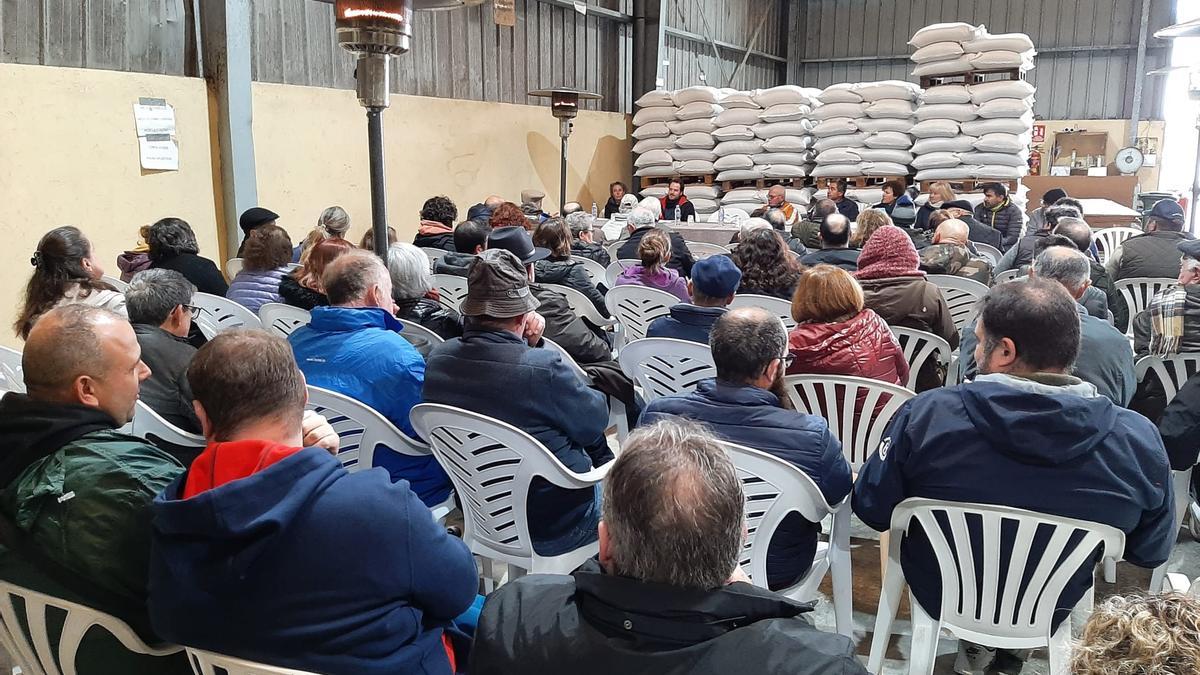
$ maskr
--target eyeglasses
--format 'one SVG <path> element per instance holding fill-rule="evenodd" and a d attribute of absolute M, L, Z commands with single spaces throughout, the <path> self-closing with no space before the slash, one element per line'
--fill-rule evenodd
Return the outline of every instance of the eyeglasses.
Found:
<path fill-rule="evenodd" d="M 796 358 L 789 353 L 779 357 L 785 370 L 791 366 L 795 359 Z"/>
<path fill-rule="evenodd" d="M 183 307 L 189 311 L 193 319 L 197 318 L 201 312 L 201 310 L 199 307 L 192 305 L 183 305 Z"/>

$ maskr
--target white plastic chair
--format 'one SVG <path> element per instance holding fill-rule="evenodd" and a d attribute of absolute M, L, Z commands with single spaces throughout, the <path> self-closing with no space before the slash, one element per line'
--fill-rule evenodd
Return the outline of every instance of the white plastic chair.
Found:
<path fill-rule="evenodd" d="M 996 265 L 1003 256 L 1003 253 L 998 249 L 988 244 L 973 242 L 974 247 L 979 254 L 988 260 L 993 267 Z"/>
<path fill-rule="evenodd" d="M 1065 619 L 1055 631 L 1050 630 L 1066 584 L 1077 571 L 1091 562 L 1098 547 L 1104 560 L 1116 560 L 1123 556 L 1124 534 L 1111 526 L 1002 506 L 958 503 L 912 497 L 900 503 L 892 514 L 888 560 L 868 664 L 869 672 L 880 672 L 905 581 L 900 559 L 900 544 L 915 520 L 929 539 L 939 566 L 942 586 L 939 619 L 933 619 L 910 593 L 912 613 L 912 638 L 908 674 L 932 674 L 940 631 L 944 628 L 958 639 L 1005 649 L 1049 648 L 1050 674 L 1067 674 L 1072 622 Z M 1001 528 L 1015 528 L 1015 539 L 1009 557 L 1001 556 Z M 1031 551 L 1033 539 L 1039 529 L 1053 528 L 1045 548 Z M 1029 564 L 1035 569 L 1023 593 L 1021 579 Z M 981 524 L 981 537 L 971 536 L 968 522 Z M 976 568 L 974 552 L 981 545 L 983 569 Z M 1084 609 L 1091 609 L 1091 592 L 1078 602 Z M 949 524 L 949 536 L 938 522 L 943 519 Z"/>
<path fill-rule="evenodd" d="M 709 345 L 671 338 L 642 338 L 626 344 L 621 350 L 618 359 L 622 371 L 641 387 L 643 397 L 647 403 L 657 398 L 693 391 L 700 381 L 717 376 Z"/>
<path fill-rule="evenodd" d="M 224 268 L 225 273 L 228 279 L 232 280 L 243 268 L 243 258 L 235 257 L 226 261 Z"/>
<path fill-rule="evenodd" d="M 628 237 L 623 234 L 622 238 L 606 246 L 605 249 L 608 253 L 611 261 L 618 261 L 618 252 L 622 245 L 626 243 Z"/>
<path fill-rule="evenodd" d="M 530 536 L 527 500 L 532 481 L 537 476 L 563 489 L 592 490 L 606 475 L 613 462 L 581 474 L 569 470 L 548 450 L 529 434 L 503 422 L 469 411 L 438 404 L 422 403 L 413 408 L 411 418 L 414 428 L 429 441 L 432 452 L 451 477 L 464 511 L 464 540 L 472 552 L 491 561 L 497 561 L 532 573 L 567 574 L 598 552 L 598 543 L 594 542 L 559 556 L 545 557 L 535 553 Z"/>
<path fill-rule="evenodd" d="M 132 421 L 132 434 L 151 441 L 161 440 L 170 444 L 186 448 L 203 448 L 208 444 L 203 436 L 185 431 L 177 427 L 163 418 L 143 401 L 138 400 L 135 405 L 134 415 Z"/>
<path fill-rule="evenodd" d="M 606 267 L 591 259 L 581 256 L 572 255 L 571 260 L 581 263 L 593 285 L 598 285 L 606 281 Z"/>
<path fill-rule="evenodd" d="M 825 418 L 832 434 L 841 442 L 844 456 L 854 472 L 858 472 L 878 447 L 890 422 L 903 404 L 916 395 L 911 390 L 888 383 L 866 378 L 836 375 L 791 375 L 784 378 L 784 385 L 795 410 Z M 859 393 L 863 394 L 862 411 L 857 411 L 857 401 Z"/>
<path fill-rule="evenodd" d="M 627 413 L 625 405 L 621 400 L 610 395 L 608 399 L 609 407 L 609 427 L 616 427 L 618 441 L 623 442 L 630 432 Z M 550 339 L 543 336 L 542 340 L 543 348 L 555 350 L 560 355 L 564 362 L 578 378 L 588 386 L 593 385 L 593 379 L 574 359 L 562 346 Z"/>
<path fill-rule="evenodd" d="M 986 285 L 967 278 L 949 275 L 928 275 L 927 280 L 939 287 L 950 309 L 955 328 L 960 331 L 968 324 L 976 311 L 976 303 L 987 294 L 989 289 Z"/>
<path fill-rule="evenodd" d="M 908 389 L 915 389 L 920 370 L 929 359 L 933 358 L 941 365 L 949 367 L 953 351 L 947 341 L 941 337 L 928 332 L 914 329 L 891 326 L 890 330 L 900 345 L 905 359 L 909 366 L 910 374 L 906 385 Z"/>
<path fill-rule="evenodd" d="M 195 675 L 316 675 L 309 672 L 266 665 L 198 649 L 187 647 L 186 652 Z"/>
<path fill-rule="evenodd" d="M 605 302 L 610 314 L 618 323 L 618 334 L 616 342 L 618 349 L 631 342 L 645 337 L 650 323 L 656 318 L 669 314 L 670 308 L 681 301 L 676 296 L 661 290 L 637 285 L 627 284 L 612 287 L 606 294 Z"/>
<path fill-rule="evenodd" d="M 9 348 L 0 346 L 0 395 L 11 391 L 24 394 L 26 390 L 23 379 L 22 352 Z"/>
<path fill-rule="evenodd" d="M 751 217 L 748 211 L 735 206 L 723 206 L 724 218 L 722 221 L 722 208 L 708 215 L 706 222 L 713 223 L 718 223 L 728 225 L 739 225 Z"/>
<path fill-rule="evenodd" d="M 695 260 L 699 260 L 716 255 L 730 255 L 730 250 L 726 247 L 705 242 L 686 241 L 687 247 Z"/>
<path fill-rule="evenodd" d="M 1177 285 L 1177 279 L 1165 278 L 1138 277 L 1118 280 L 1114 285 L 1124 299 L 1129 310 L 1128 314 L 1129 318 L 1126 333 L 1132 336 L 1134 320 L 1137 315 L 1148 308 L 1152 299 L 1162 291 L 1171 286 Z"/>
<path fill-rule="evenodd" d="M 1102 265 L 1113 251 L 1117 250 L 1125 240 L 1144 233 L 1140 230 L 1132 227 L 1109 227 L 1107 228 L 1096 228 L 1092 230 L 1094 239 L 1099 255 L 1099 261 Z"/>
<path fill-rule="evenodd" d="M 748 528 L 739 563 L 754 583 L 765 588 L 767 557 L 770 542 L 779 526 L 790 513 L 796 512 L 808 522 L 819 523 L 827 516 L 835 515 L 829 543 L 819 542 L 811 568 L 795 585 L 777 592 L 797 600 L 810 601 L 817 599 L 819 586 L 828 570 L 833 577 L 835 619 L 838 632 L 849 637 L 852 633 L 852 576 L 849 535 L 849 498 L 836 507 L 829 505 L 812 479 L 797 467 L 768 453 L 724 441 L 725 447 L 738 471 L 745 497 L 744 511 Z"/>
<path fill-rule="evenodd" d="M 426 345 L 431 348 L 444 342 L 443 338 L 435 332 L 416 322 L 404 319 L 397 319 L 402 324 L 403 328 L 400 334 L 403 337 L 416 347 L 419 348 Z"/>
<path fill-rule="evenodd" d="M 430 268 L 432 271 L 434 264 L 442 257 L 444 256 L 449 252 L 443 249 L 429 247 L 419 247 L 425 254 L 429 260 Z"/>
<path fill-rule="evenodd" d="M 129 284 L 118 278 L 107 275 L 103 275 L 100 280 L 107 283 L 120 292 L 124 293 L 128 288 Z"/>
<path fill-rule="evenodd" d="M 783 322 L 788 331 L 792 330 L 797 325 L 791 314 L 791 302 L 777 297 L 755 294 L 736 294 L 729 306 L 733 308 L 746 307 L 756 307 L 764 309 L 779 317 Z"/>
<path fill-rule="evenodd" d="M 193 295 L 192 304 L 201 310 L 196 319 L 196 323 L 206 338 L 211 339 L 221 332 L 238 328 L 261 329 L 263 324 L 254 313 L 238 303 L 223 297 L 205 293 L 198 292 Z"/>
<path fill-rule="evenodd" d="M 282 303 L 265 303 L 258 309 L 258 317 L 263 327 L 269 332 L 285 339 L 300 326 L 309 324 L 312 314 L 307 310 Z"/>
<path fill-rule="evenodd" d="M 994 276 L 992 285 L 994 286 L 1014 280 L 1022 276 L 1022 273 L 1020 269 L 1010 269 L 999 273 Z"/>
<path fill-rule="evenodd" d="M 605 270 L 605 279 L 607 287 L 610 289 L 616 285 L 616 281 L 624 269 L 641 262 L 637 260 L 625 259 L 614 259 Z"/>
<path fill-rule="evenodd" d="M 463 301 L 467 296 L 467 278 L 456 275 L 446 274 L 433 274 L 434 285 L 439 295 L 439 304 L 451 310 L 458 312 Z"/>
<path fill-rule="evenodd" d="M 1166 401 L 1170 402 L 1190 377 L 1200 371 L 1200 353 L 1181 353 L 1168 356 L 1145 356 L 1137 360 L 1134 365 L 1136 378 L 1139 384 L 1151 373 L 1156 377 L 1162 385 Z"/>
<path fill-rule="evenodd" d="M 604 317 L 596 308 L 592 301 L 580 291 L 564 285 L 556 284 L 541 284 L 543 288 L 551 290 L 564 296 L 576 316 L 586 319 L 594 325 L 600 327 L 612 326 L 617 323 L 615 319 Z"/>
<path fill-rule="evenodd" d="M 73 675 L 77 672 L 76 657 L 83 638 L 93 626 L 99 626 L 116 638 L 125 649 L 135 653 L 153 656 L 167 656 L 179 652 L 182 648 L 172 645 L 153 647 L 145 644 L 127 624 L 115 617 L 82 605 L 35 591 L 4 581 L 0 581 L 0 644 L 26 675 Z M 52 646 L 47 624 L 51 607 L 58 614 L 66 613 L 56 651 Z M 23 599 L 23 611 L 19 611 L 13 600 L 14 596 Z M 24 624 L 20 619 L 23 613 Z"/>

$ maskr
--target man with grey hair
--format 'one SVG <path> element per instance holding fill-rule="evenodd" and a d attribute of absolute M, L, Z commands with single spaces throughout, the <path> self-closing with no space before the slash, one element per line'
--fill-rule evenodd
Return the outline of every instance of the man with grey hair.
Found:
<path fill-rule="evenodd" d="M 794 236 L 788 227 L 789 223 L 787 216 L 783 210 L 776 208 L 767 208 L 763 214 L 762 218 L 775 230 L 780 234 L 790 250 L 800 256 L 806 255 L 808 250 L 804 243 L 798 238 Z"/>
<path fill-rule="evenodd" d="M 1076 301 L 1076 308 L 1080 321 L 1080 350 L 1071 372 L 1076 378 L 1095 386 L 1098 392 L 1119 406 L 1127 406 L 1134 395 L 1136 383 L 1133 367 L 1134 358 L 1128 339 L 1107 321 L 1092 315 L 1080 302 L 1090 285 L 1090 267 L 1088 259 L 1083 253 L 1071 247 L 1054 245 L 1046 248 L 1035 258 L 1029 277 L 1056 281 L 1066 289 Z M 976 342 L 974 326 L 972 322 L 964 331 L 960 351 L 963 361 L 963 372 L 973 377 L 977 366 L 974 356 Z"/>
<path fill-rule="evenodd" d="M 596 219 L 589 213 L 580 211 L 566 216 L 566 222 L 570 229 L 572 235 L 571 254 L 593 260 L 606 268 L 611 262 L 608 252 L 599 244 L 594 241 L 593 225 Z"/>
<path fill-rule="evenodd" d="M 427 296 L 434 286 L 428 258 L 422 250 L 406 242 L 397 242 L 389 248 L 387 262 L 388 271 L 392 284 L 392 297 L 396 305 L 396 318 L 414 322 L 432 331 L 444 340 L 460 336 L 463 330 L 461 315 Z M 405 331 L 401 334 L 416 346 L 423 357 L 427 357 L 434 345 L 430 341 L 415 335 L 410 331 Z"/>
<path fill-rule="evenodd" d="M 851 490 L 851 471 L 837 439 L 833 437 L 824 418 L 784 409 L 783 375 L 789 358 L 787 331 L 779 317 L 761 308 L 738 308 L 727 311 L 715 323 L 710 334 L 710 344 L 717 377 L 702 381 L 689 393 L 659 398 L 647 404 L 641 423 L 651 422 L 669 415 L 681 416 L 706 424 L 722 439 L 771 454 L 796 466 L 812 479 L 830 505 L 839 503 Z M 767 570 L 769 588 L 782 589 L 795 584 L 808 570 L 815 555 L 820 527 L 795 513 L 788 515 L 769 544 Z"/>
<path fill-rule="evenodd" d="M 387 269 L 376 255 L 360 250 L 345 253 L 327 267 L 321 280 L 331 305 L 313 309 L 310 323 L 297 329 L 288 338 L 301 371 L 310 385 L 332 390 L 360 401 L 381 414 L 406 436 L 417 437 L 408 418 L 411 408 L 420 402 L 425 373 L 424 360 L 413 345 L 401 335 L 402 325 L 393 316 L 392 282 Z M 432 456 L 415 457 L 386 449 L 374 453 L 375 466 L 387 468 L 394 480 L 406 479 L 425 504 L 432 507 L 442 503 L 450 496 L 450 479 Z"/>
<path fill-rule="evenodd" d="M 773 674 L 865 673 L 848 638 L 818 631 L 802 615 L 810 607 L 750 584 L 738 564 L 745 530 L 743 494 L 737 471 L 721 444 L 697 424 L 670 417 L 631 434 L 604 482 L 603 519 L 599 526 L 599 560 L 590 560 L 570 575 L 530 575 L 502 587 L 486 602 L 475 636 L 471 658 L 472 672 L 484 675 L 564 671 L 582 675 L 648 672 L 685 672 L 695 675 L 737 672 Z"/>
<path fill-rule="evenodd" d="M 1091 280 L 1092 288 L 1105 295 L 1105 304 L 1112 317 L 1113 325 L 1121 329 L 1129 325 L 1128 306 L 1122 295 L 1116 288 L 1105 267 L 1094 258 L 1092 252 L 1095 247 L 1092 229 L 1084 219 L 1072 217 L 1061 217 L 1051 233 L 1066 237 L 1082 252 L 1088 257 L 1091 270 Z"/>
<path fill-rule="evenodd" d="M 1180 242 L 1176 248 L 1181 254 L 1180 271 L 1178 275 L 1178 285 L 1167 288 L 1153 298 L 1148 308 L 1133 318 L 1135 351 L 1139 356 L 1147 354 L 1166 355 L 1181 353 L 1200 352 L 1200 240 L 1189 239 Z"/>
<path fill-rule="evenodd" d="M 640 260 L 639 247 L 643 236 L 655 226 L 655 214 L 645 207 L 638 207 L 629 212 L 627 227 L 629 234 L 618 249 L 617 255 L 618 259 L 627 260 Z M 668 230 L 671 246 L 672 257 L 667 266 L 677 271 L 681 276 L 690 277 L 694 259 L 685 241 L 679 233 L 673 230 Z"/>
<path fill-rule="evenodd" d="M 142 352 L 142 360 L 152 373 L 141 385 L 140 399 L 166 421 L 183 430 L 195 434 L 201 433 L 200 423 L 194 412 L 192 391 L 185 373 L 197 350 L 187 341 L 195 309 L 191 304 L 196 288 L 178 271 L 156 268 L 143 271 L 134 276 L 125 294 L 127 311 Z"/>

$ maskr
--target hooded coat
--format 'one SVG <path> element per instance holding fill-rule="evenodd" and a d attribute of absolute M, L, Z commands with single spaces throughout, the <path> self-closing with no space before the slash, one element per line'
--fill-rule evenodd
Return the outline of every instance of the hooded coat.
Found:
<path fill-rule="evenodd" d="M 602 316 L 608 317 L 609 313 L 604 301 L 604 296 L 590 279 L 582 263 L 568 257 L 561 259 L 546 259 L 535 262 L 535 277 L 538 283 L 562 285 L 580 292 L 587 297 Z"/>
<path fill-rule="evenodd" d="M 456 251 L 453 241 L 453 228 L 440 222 L 428 220 L 421 220 L 419 225 L 418 232 L 414 239 L 413 244 L 418 247 L 427 248 L 435 248 L 453 252 Z"/>
<path fill-rule="evenodd" d="M 881 532 L 889 527 L 893 510 L 906 498 L 917 497 L 1008 506 L 1111 525 L 1126 533 L 1124 560 L 1150 569 L 1165 561 L 1176 542 L 1170 472 L 1166 452 L 1154 426 L 1140 415 L 1118 407 L 1097 393 L 1094 387 L 1070 376 L 1041 374 L 1029 379 L 994 373 L 981 376 L 969 384 L 932 390 L 907 402 L 892 421 L 879 449 L 860 470 L 853 494 L 853 511 L 868 525 Z M 924 610 L 936 618 L 940 614 L 941 586 L 939 569 L 924 531 L 916 524 L 901 545 L 901 563 L 911 590 Z M 1070 580 L 1057 607 L 1056 623 L 1063 619 L 1091 585 L 1095 560 L 1089 559 Z M 1010 534 L 1000 539 L 1001 556 L 1006 558 L 1013 552 Z M 1042 550 L 1049 535 L 1039 532 L 1029 550 Z"/>

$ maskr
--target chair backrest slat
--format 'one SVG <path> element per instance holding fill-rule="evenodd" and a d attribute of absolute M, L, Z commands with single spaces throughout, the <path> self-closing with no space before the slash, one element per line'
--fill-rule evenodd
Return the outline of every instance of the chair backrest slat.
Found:
<path fill-rule="evenodd" d="M 1100 256 L 1099 260 L 1102 264 L 1129 238 L 1142 234 L 1141 230 L 1130 227 L 1110 227 L 1106 228 L 1093 228 L 1094 240 Z"/>
<path fill-rule="evenodd" d="M 238 303 L 223 297 L 205 293 L 198 292 L 193 295 L 192 304 L 199 309 L 199 314 L 196 318 L 197 325 L 206 338 L 210 339 L 218 333 L 239 328 L 258 329 L 262 328 L 262 324 L 257 315 Z"/>
<path fill-rule="evenodd" d="M 619 323 L 619 347 L 645 337 L 651 321 L 659 317 L 668 314 L 672 306 L 680 302 L 674 295 L 661 290 L 635 285 L 620 285 L 612 287 L 606 294 L 605 303 L 610 313 Z"/>
<path fill-rule="evenodd" d="M 289 335 L 302 325 L 307 325 L 311 320 L 311 313 L 307 310 L 282 303 L 265 303 L 258 309 L 258 317 L 263 327 L 271 333 L 286 339 Z"/>
<path fill-rule="evenodd" d="M 433 274 L 434 285 L 439 295 L 438 302 L 444 307 L 459 313 L 461 305 L 467 294 L 467 279 L 458 275 L 446 274 Z"/>
<path fill-rule="evenodd" d="M 961 330 L 971 319 L 976 311 L 976 303 L 988 293 L 988 287 L 981 283 L 967 278 L 949 275 L 928 275 L 927 280 L 937 286 L 941 291 L 949 307 L 956 329 Z"/>
<path fill-rule="evenodd" d="M 618 358 L 622 371 L 642 387 L 644 399 L 648 402 L 660 397 L 692 391 L 701 380 L 716 377 L 716 372 L 709 346 L 698 343 L 670 338 L 643 338 L 626 344 L 622 349 Z"/>
<path fill-rule="evenodd" d="M 1140 383 L 1150 374 L 1157 378 L 1162 386 L 1165 396 L 1165 402 L 1170 403 L 1189 378 L 1200 371 L 1200 353 L 1181 353 L 1168 356 L 1146 356 L 1138 359 L 1135 365 L 1136 380 Z"/>
<path fill-rule="evenodd" d="M 909 367 L 910 373 L 906 386 L 910 389 L 915 389 L 920 370 L 927 363 L 930 358 L 934 358 L 939 365 L 948 366 L 952 356 L 952 349 L 946 340 L 929 332 L 894 326 L 889 328 L 900 345 L 905 359 Z"/>
<path fill-rule="evenodd" d="M 412 456 L 428 456 L 428 448 L 400 431 L 384 416 L 360 401 L 340 393 L 319 387 L 308 385 L 309 400 L 306 408 L 324 416 L 339 437 L 340 445 L 337 458 L 347 470 L 352 472 L 372 468 L 375 452 L 382 446 L 395 452 Z"/>
<path fill-rule="evenodd" d="M 844 456 L 856 472 L 876 450 L 889 424 L 902 405 L 915 395 L 912 391 L 895 385 L 865 378 L 835 375 L 790 375 L 784 379 L 785 389 L 796 410 L 826 418 L 831 434 L 842 443 Z"/>

